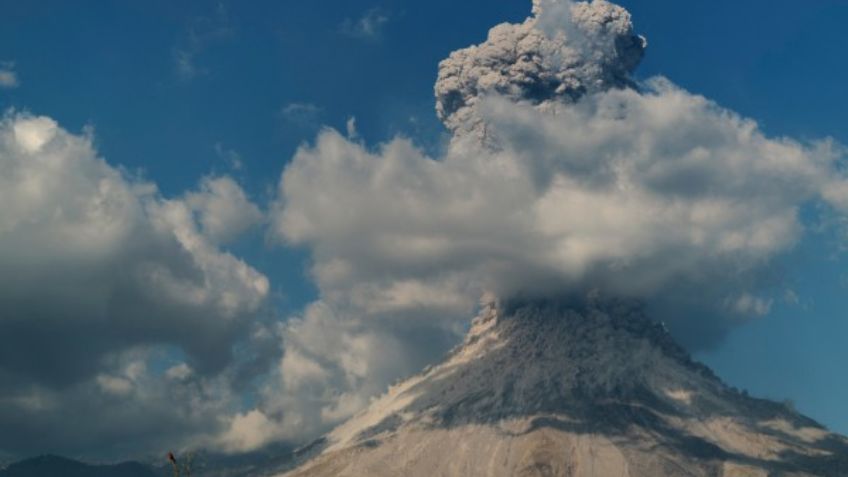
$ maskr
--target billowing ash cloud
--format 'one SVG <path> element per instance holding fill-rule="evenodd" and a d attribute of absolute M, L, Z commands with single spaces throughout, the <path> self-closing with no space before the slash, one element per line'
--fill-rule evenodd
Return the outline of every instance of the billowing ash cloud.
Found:
<path fill-rule="evenodd" d="M 461 330 L 482 294 L 503 298 L 607 296 L 640 300 L 691 346 L 709 346 L 733 324 L 768 312 L 775 297 L 786 292 L 770 267 L 803 238 L 805 227 L 799 211 L 807 204 L 820 204 L 826 214 L 848 212 L 848 183 L 840 163 L 844 150 L 829 140 L 810 143 L 765 136 L 756 123 L 658 77 L 637 85 L 630 75 L 643 55 L 646 41 L 634 33 L 628 12 L 603 0 L 587 3 L 541 0 L 534 4 L 534 16 L 520 25 L 497 25 L 483 44 L 457 52 L 441 64 L 436 91 L 438 113 L 455 137 L 442 157 L 430 157 L 402 137 L 373 148 L 328 129 L 311 146 L 302 148 L 285 170 L 273 216 L 274 236 L 288 243 L 309 248 L 314 259 L 313 274 L 322 299 L 282 331 L 285 351 L 259 409 L 241 419 L 263 420 L 266 435 L 297 437 L 309 430 L 317 432 L 350 415 L 391 380 L 435 359 Z"/>
<path fill-rule="evenodd" d="M 200 432 L 215 431 L 218 417 L 229 410 L 233 400 L 227 386 L 235 376 L 233 346 L 249 335 L 268 293 L 268 280 L 260 273 L 216 245 L 261 219 L 261 214 L 232 179 L 223 177 L 205 179 L 198 190 L 176 199 L 164 199 L 152 184 L 132 177 L 98 157 L 89 134 L 73 135 L 49 118 L 11 112 L 0 121 L 0 360 L 0 449 L 19 452 L 134 452 L 171 444 Z"/>
<path fill-rule="evenodd" d="M 439 76 L 435 86 L 437 114 L 454 134 L 472 133 L 481 138 L 486 137 L 486 121 L 480 116 L 479 105 L 487 97 L 496 96 L 534 105 L 542 111 L 553 104 L 576 101 L 584 95 L 609 89 L 632 86 L 630 75 L 641 61 L 647 43 L 644 38 L 635 34 L 629 12 L 606 1 L 574 4 L 570 1 L 534 0 L 533 15 L 520 25 L 502 24 L 493 28 L 484 43 L 454 52 L 439 65 Z"/>

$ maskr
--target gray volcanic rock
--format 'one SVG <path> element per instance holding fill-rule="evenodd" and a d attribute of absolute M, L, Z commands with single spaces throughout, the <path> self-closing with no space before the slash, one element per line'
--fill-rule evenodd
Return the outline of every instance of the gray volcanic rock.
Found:
<path fill-rule="evenodd" d="M 725 385 L 706 367 L 693 361 L 671 338 L 662 325 L 649 321 L 638 308 L 620 304 L 588 304 L 576 308 L 554 302 L 504 306 L 492 303 L 475 320 L 465 342 L 442 363 L 395 386 L 363 412 L 303 451 L 305 462 L 288 477 L 351 476 L 618 476 L 641 477 L 676 476 L 848 476 L 848 441 L 781 404 L 750 397 Z"/>

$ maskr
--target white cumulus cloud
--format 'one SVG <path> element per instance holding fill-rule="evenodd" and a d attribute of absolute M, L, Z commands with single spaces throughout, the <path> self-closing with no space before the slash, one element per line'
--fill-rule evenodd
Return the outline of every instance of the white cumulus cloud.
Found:
<path fill-rule="evenodd" d="M 118 431 L 141 449 L 163 439 L 163 428 L 174 434 L 208 431 L 227 407 L 225 374 L 234 372 L 233 346 L 248 336 L 269 292 L 269 282 L 263 274 L 216 245 L 233 239 L 262 216 L 233 179 L 222 177 L 204 179 L 196 190 L 174 199 L 163 198 L 153 184 L 133 177 L 99 158 L 89 134 L 72 134 L 47 117 L 11 112 L 0 119 L 0 316 L 0 410 L 0 448 L 30 452 L 44 448 L 81 449 L 109 433 Z M 182 354 L 191 366 L 166 373 L 148 369 L 145 363 L 165 348 Z M 210 394 L 184 399 L 191 389 L 208 389 Z M 125 411 L 117 397 L 132 399 L 134 412 Z M 38 399 L 18 399 L 21 389 L 29 389 Z M 186 382 L 178 385 L 170 382 L 164 374 Z M 139 423 L 147 412 L 152 422 Z M 78 416 L 78 423 L 68 421 L 68 415 Z M 32 407 L 34 402 L 54 405 Z"/>
<path fill-rule="evenodd" d="M 204 234 L 211 239 L 218 243 L 226 243 L 233 240 L 251 228 L 259 224 L 264 219 L 261 211 L 247 196 L 240 186 L 231 177 L 208 177 L 202 180 L 198 191 L 191 192 L 186 195 L 185 201 L 198 216 L 198 221 Z"/>

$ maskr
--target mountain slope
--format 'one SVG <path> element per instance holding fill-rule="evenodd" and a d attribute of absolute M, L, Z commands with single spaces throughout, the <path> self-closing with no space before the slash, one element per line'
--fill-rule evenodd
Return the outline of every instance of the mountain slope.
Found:
<path fill-rule="evenodd" d="M 161 476 L 153 468 L 137 462 L 129 462 L 111 465 L 91 465 L 61 457 L 47 455 L 24 460 L 10 465 L 4 469 L 0 469 L 0 477 L 154 477 Z"/>
<path fill-rule="evenodd" d="M 465 342 L 442 363 L 392 388 L 367 409 L 303 452 L 309 460 L 288 475 L 294 477 L 341 476 L 630 476 L 848 476 L 848 441 L 782 405 L 750 397 L 723 384 L 708 368 L 691 360 L 660 325 L 651 322 L 637 309 L 622 304 L 588 305 L 577 309 L 553 302 L 502 307 L 492 303 L 476 318 Z"/>

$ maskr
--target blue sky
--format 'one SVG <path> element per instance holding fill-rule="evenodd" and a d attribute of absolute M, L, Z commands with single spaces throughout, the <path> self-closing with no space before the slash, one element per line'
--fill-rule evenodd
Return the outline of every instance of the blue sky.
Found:
<path fill-rule="evenodd" d="M 433 94 L 438 62 L 456 49 L 482 41 L 490 27 L 503 21 L 520 22 L 529 14 L 529 0 L 463 1 L 350 0 L 223 2 L 210 1 L 88 2 L 0 0 L 0 66 L 15 73 L 17 86 L 0 88 L 0 107 L 49 116 L 74 135 L 93 126 L 96 149 L 107 161 L 155 182 L 166 197 L 179 196 L 207 175 L 229 174 L 236 179 L 252 199 L 265 209 L 273 202 L 282 171 L 301 143 L 312 142 L 322 125 L 344 130 L 347 119 L 355 116 L 358 133 L 368 145 L 402 134 L 433 153 L 443 148 L 448 134 L 435 116 Z M 802 3 L 779 0 L 688 2 L 665 0 L 621 0 L 633 16 L 637 31 L 648 39 L 648 53 L 636 74 L 639 79 L 663 74 L 688 91 L 705 96 L 734 111 L 758 121 L 768 135 L 810 139 L 828 136 L 848 145 L 848 96 L 843 89 L 848 67 L 840 53 L 848 44 L 848 3 L 838 0 L 815 0 Z M 848 434 L 848 384 L 843 367 L 848 363 L 847 272 L 836 231 L 815 233 L 780 261 L 799 303 L 777 302 L 770 314 L 736 328 L 720 347 L 697 354 L 730 383 L 764 397 L 795 400 L 799 409 L 838 431 Z M 298 313 L 319 294 L 308 274 L 309 251 L 272 244 L 263 229 L 258 229 L 226 247 L 270 279 L 275 317 Z"/>

